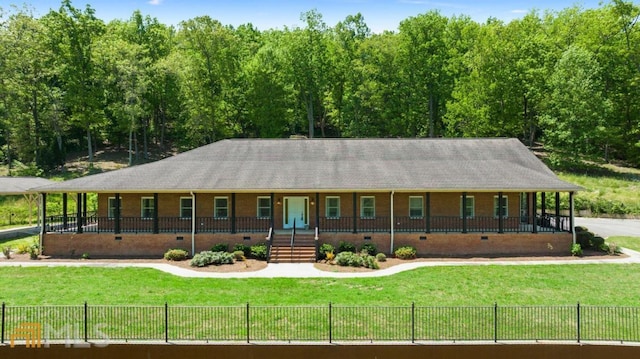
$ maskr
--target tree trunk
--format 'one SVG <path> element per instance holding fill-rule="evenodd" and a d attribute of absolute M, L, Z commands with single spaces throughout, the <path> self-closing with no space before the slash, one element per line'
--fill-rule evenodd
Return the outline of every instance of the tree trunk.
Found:
<path fill-rule="evenodd" d="M 313 97 L 311 93 L 309 93 L 307 100 L 307 116 L 309 128 L 309 138 L 314 138 L 314 128 L 313 109 L 313 105 L 312 100 L 313 102 Z"/>
<path fill-rule="evenodd" d="M 93 154 L 92 139 L 91 133 L 89 128 L 87 128 L 87 136 L 88 156 L 88 160 L 91 167 L 93 164 L 94 158 Z"/>
<path fill-rule="evenodd" d="M 129 154 L 129 158 L 128 165 L 131 166 L 132 166 L 132 160 L 133 160 L 132 156 L 133 152 L 132 153 L 133 139 L 133 130 L 131 125 L 129 135 L 129 148 L 128 150 Z"/>
<path fill-rule="evenodd" d="M 435 133 L 434 129 L 435 123 L 435 112 L 434 97 L 432 92 L 430 92 L 429 97 L 429 137 L 432 138 L 434 137 L 434 133 Z"/>

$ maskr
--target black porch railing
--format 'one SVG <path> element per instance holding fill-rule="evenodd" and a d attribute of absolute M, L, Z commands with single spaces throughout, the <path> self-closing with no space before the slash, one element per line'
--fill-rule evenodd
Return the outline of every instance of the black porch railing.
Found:
<path fill-rule="evenodd" d="M 330 304 L 322 306 L 196 306 L 114 306 L 96 305 L 58 306 L 10 306 L 3 303 L 1 309 L 0 344 L 25 338 L 19 336 L 28 324 L 30 329 L 37 328 L 43 341 L 100 342 L 138 340 L 168 341 L 261 342 L 345 342 L 364 341 L 368 342 L 471 341 L 595 341 L 640 342 L 640 307 L 586 306 L 500 306 L 496 305 L 463 307 L 403 306 L 343 306 Z"/>
<path fill-rule="evenodd" d="M 401 233 L 429 233 L 436 232 L 453 233 L 468 232 L 495 233 L 499 232 L 510 233 L 534 232 L 534 225 L 529 217 L 509 217 L 500 219 L 492 216 L 477 216 L 464 219 L 458 216 L 441 216 L 421 217 L 395 216 L 394 221 L 394 231 Z M 271 226 L 271 218 L 242 217 L 230 218 L 197 217 L 195 223 L 195 233 L 249 233 L 266 233 Z M 191 218 L 169 217 L 159 217 L 156 222 L 153 218 L 121 217 L 119 223 L 119 233 L 191 233 L 193 224 Z M 342 232 L 357 233 L 378 232 L 387 233 L 391 231 L 391 218 L 386 216 L 367 218 L 341 217 L 337 218 L 319 217 L 318 231 L 323 232 Z M 569 216 L 546 214 L 535 217 L 535 232 L 567 232 L 571 230 Z M 116 219 L 106 217 L 88 216 L 81 218 L 82 231 L 90 233 L 113 233 L 116 229 Z M 46 221 L 48 232 L 78 232 L 77 217 L 49 216 Z"/>

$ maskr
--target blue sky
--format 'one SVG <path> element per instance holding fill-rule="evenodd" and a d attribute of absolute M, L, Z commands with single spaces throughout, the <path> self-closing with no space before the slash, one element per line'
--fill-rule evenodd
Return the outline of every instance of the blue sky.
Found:
<path fill-rule="evenodd" d="M 435 9 L 445 16 L 464 14 L 479 22 L 483 22 L 491 16 L 506 21 L 521 17 L 532 9 L 557 11 L 575 5 L 585 8 L 598 8 L 601 0 L 542 0 L 534 1 L 510 0 L 339 0 L 174 0 L 73 0 L 74 7 L 83 8 L 88 2 L 96 11 L 97 17 L 107 22 L 113 19 L 129 19 L 134 10 L 139 10 L 145 15 L 156 17 L 160 22 L 171 25 L 177 25 L 180 21 L 203 15 L 207 15 L 219 21 L 223 24 L 236 26 L 250 22 L 261 30 L 305 25 L 300 20 L 301 13 L 315 8 L 321 13 L 326 24 L 332 26 L 351 14 L 362 13 L 369 28 L 373 31 L 396 30 L 401 20 Z M 36 16 L 44 15 L 51 9 L 59 9 L 60 0 L 0 0 L 0 7 L 7 9 L 9 4 L 27 4 L 34 9 Z"/>

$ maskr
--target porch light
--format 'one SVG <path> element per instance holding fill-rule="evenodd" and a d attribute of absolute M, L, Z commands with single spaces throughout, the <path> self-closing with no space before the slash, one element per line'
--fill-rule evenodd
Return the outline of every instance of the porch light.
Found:
<path fill-rule="evenodd" d="M 278 198 L 276 203 L 278 206 L 281 205 L 281 200 L 282 199 Z"/>
<path fill-rule="evenodd" d="M 313 205 L 311 206 L 315 205 L 315 201 L 313 199 L 310 201 L 310 205 Z"/>

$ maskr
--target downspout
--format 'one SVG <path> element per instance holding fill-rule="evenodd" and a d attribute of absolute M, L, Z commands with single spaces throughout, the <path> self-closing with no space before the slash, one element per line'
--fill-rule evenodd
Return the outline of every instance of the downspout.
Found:
<path fill-rule="evenodd" d="M 195 243 L 196 221 L 196 197 L 193 191 L 190 192 L 192 199 L 192 221 L 191 242 L 191 255 L 194 256 L 195 254 Z"/>
<path fill-rule="evenodd" d="M 44 200 L 43 195 L 41 192 L 38 196 L 38 215 L 39 237 L 39 247 L 41 254 L 43 250 L 43 238 L 45 234 L 44 222 L 46 208 L 43 204 Z"/>
<path fill-rule="evenodd" d="M 391 233 L 390 244 L 390 254 L 394 254 L 394 221 L 395 223 L 394 214 L 394 192 L 392 189 L 390 197 L 390 229 Z"/>

